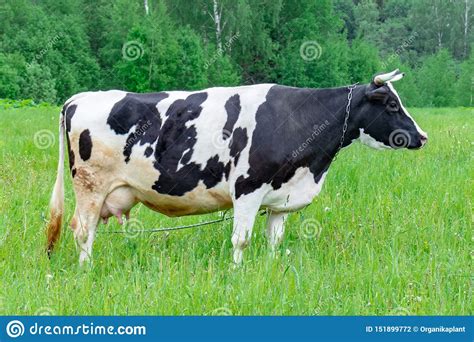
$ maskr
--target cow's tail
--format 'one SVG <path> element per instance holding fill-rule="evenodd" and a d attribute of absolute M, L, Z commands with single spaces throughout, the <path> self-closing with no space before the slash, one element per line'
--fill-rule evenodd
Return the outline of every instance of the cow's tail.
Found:
<path fill-rule="evenodd" d="M 63 218 L 64 208 L 64 166 L 65 144 L 64 140 L 65 132 L 65 115 L 64 108 L 60 115 L 59 126 L 59 156 L 56 180 L 50 202 L 50 220 L 47 227 L 47 249 L 48 255 L 50 255 L 56 243 L 60 236 Z"/>

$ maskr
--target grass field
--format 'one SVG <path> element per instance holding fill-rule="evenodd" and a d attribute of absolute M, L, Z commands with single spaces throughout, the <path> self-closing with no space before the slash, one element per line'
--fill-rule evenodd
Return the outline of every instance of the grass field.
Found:
<path fill-rule="evenodd" d="M 0 111 L 0 314 L 171 315 L 258 315 L 265 314 L 288 315 L 460 315 L 473 314 L 473 184 L 474 109 L 412 109 L 413 114 L 422 128 L 429 133 L 430 140 L 425 149 L 418 151 L 375 151 L 358 144 L 343 151 L 331 168 L 320 196 L 305 210 L 290 215 L 284 241 L 275 259 L 270 257 L 264 234 L 264 216 L 257 219 L 251 245 L 246 251 L 243 267 L 234 270 L 231 261 L 231 221 L 196 230 L 134 236 L 99 234 L 94 245 L 94 265 L 80 268 L 71 230 L 65 228 L 57 251 L 50 261 L 44 252 L 45 217 L 56 173 L 58 108 L 35 109 L 13 109 Z M 171 219 L 138 205 L 131 213 L 146 227 L 166 226 L 203 221 L 219 214 Z M 68 223 L 74 207 L 71 182 L 67 179 L 66 216 Z M 43 129 L 53 131 L 56 141 L 52 146 L 46 138 L 35 141 L 35 133 Z M 107 229 L 120 229 L 114 219 Z M 316 225 L 306 225 L 310 218 L 318 221 Z"/>

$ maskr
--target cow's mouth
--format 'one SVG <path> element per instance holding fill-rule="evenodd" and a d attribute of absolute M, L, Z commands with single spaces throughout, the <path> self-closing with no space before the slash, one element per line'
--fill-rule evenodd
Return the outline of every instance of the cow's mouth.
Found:
<path fill-rule="evenodd" d="M 425 146 L 427 141 L 423 141 L 419 140 L 421 141 L 416 145 L 411 145 L 407 146 L 407 149 L 413 150 L 417 150 L 421 149 Z"/>
<path fill-rule="evenodd" d="M 407 148 L 408 149 L 412 149 L 417 150 L 423 148 L 426 144 L 428 140 L 428 137 L 425 135 L 420 134 L 417 140 L 416 139 L 417 143 L 412 145 L 413 144 L 408 145 Z"/>

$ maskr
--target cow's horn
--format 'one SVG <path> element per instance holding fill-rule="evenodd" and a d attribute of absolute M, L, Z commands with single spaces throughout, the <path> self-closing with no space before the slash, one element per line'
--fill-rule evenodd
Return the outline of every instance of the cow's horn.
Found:
<path fill-rule="evenodd" d="M 374 83 L 377 85 L 382 85 L 391 80 L 399 73 L 399 69 L 397 69 L 389 73 L 383 74 L 378 75 L 374 77 Z M 398 78 L 397 79 L 397 80 L 404 76 L 401 74 L 402 76 Z"/>

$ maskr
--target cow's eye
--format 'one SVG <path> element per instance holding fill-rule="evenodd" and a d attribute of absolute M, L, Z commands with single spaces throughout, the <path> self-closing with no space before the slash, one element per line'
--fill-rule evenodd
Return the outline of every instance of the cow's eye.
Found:
<path fill-rule="evenodd" d="M 391 101 L 390 103 L 389 101 L 388 107 L 389 111 L 394 111 L 392 112 L 398 111 L 398 105 L 395 101 Z"/>

